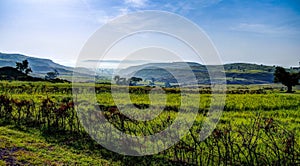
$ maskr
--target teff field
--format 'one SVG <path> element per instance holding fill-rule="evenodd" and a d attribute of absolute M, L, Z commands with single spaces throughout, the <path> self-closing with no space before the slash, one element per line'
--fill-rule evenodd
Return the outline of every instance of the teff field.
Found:
<path fill-rule="evenodd" d="M 300 91 L 290 94 L 280 91 L 280 85 L 274 85 L 228 86 L 224 110 L 216 128 L 206 140 L 200 141 L 199 134 L 203 120 L 207 115 L 211 102 L 211 92 L 209 87 L 183 89 L 187 98 L 194 98 L 200 96 L 200 103 L 189 103 L 189 109 L 197 110 L 198 114 L 194 123 L 185 136 L 175 145 L 157 154 L 139 157 L 132 157 L 111 152 L 100 145 L 89 136 L 87 132 L 101 135 L 105 139 L 109 140 L 113 137 L 113 133 L 101 133 L 94 128 L 84 128 L 78 118 L 83 119 L 83 123 L 96 123 L 100 115 L 92 111 L 96 105 L 86 106 L 86 110 L 76 114 L 76 103 L 84 103 L 84 101 L 76 101 L 72 94 L 72 83 L 22 82 L 13 82 L 1 81 L 0 86 L 0 164 L 6 164 L 11 165 L 18 164 L 67 165 L 131 165 L 135 164 L 146 165 L 266 165 L 295 165 L 300 164 Z M 97 103 L 101 110 L 101 114 L 117 128 L 127 134 L 136 135 L 151 135 L 160 131 L 171 125 L 176 118 L 180 106 L 181 90 L 177 88 L 164 88 L 164 94 L 153 92 L 151 87 L 143 87 L 133 86 L 129 88 L 130 101 L 124 100 L 121 107 L 133 104 L 137 108 L 142 110 L 151 106 L 149 95 L 150 90 L 153 99 L 158 100 L 152 108 L 163 111 L 155 118 L 145 122 L 136 121 L 122 115 L 115 103 L 111 93 L 111 88 L 119 89 L 118 93 L 113 95 L 121 97 L 128 94 L 121 85 L 95 84 Z M 139 148 L 143 149 L 148 145 L 138 141 Z M 81 86 L 89 86 L 92 84 L 86 83 Z M 133 152 L 138 149 L 129 149 Z"/>

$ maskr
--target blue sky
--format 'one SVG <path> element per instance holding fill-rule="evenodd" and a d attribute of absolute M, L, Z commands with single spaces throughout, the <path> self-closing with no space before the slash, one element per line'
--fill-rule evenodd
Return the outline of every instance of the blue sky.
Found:
<path fill-rule="evenodd" d="M 49 58 L 59 63 L 70 66 L 74 65 L 77 57 L 84 44 L 93 33 L 104 24 L 109 21 L 118 16 L 137 11 L 146 10 L 159 10 L 171 12 L 184 16 L 194 22 L 202 28 L 214 43 L 219 52 L 224 63 L 239 62 L 247 62 L 272 65 L 291 66 L 297 66 L 300 59 L 300 1 L 294 0 L 271 0 L 259 1 L 253 0 L 249 1 L 235 0 L 195 0 L 191 1 L 187 0 L 176 1 L 172 0 L 61 0 L 42 1 L 38 0 L 2 0 L 0 3 L 0 52 L 15 53 L 20 53 L 32 56 L 44 58 Z"/>

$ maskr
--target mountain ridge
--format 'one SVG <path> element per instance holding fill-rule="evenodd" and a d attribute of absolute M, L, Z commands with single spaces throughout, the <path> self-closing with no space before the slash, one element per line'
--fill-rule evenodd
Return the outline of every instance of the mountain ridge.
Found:
<path fill-rule="evenodd" d="M 187 71 L 191 69 L 200 83 L 209 84 L 209 76 L 207 71 L 207 67 L 210 67 L 213 71 L 218 65 L 210 65 L 206 66 L 195 62 L 171 62 L 169 63 L 151 63 L 129 67 L 118 71 L 117 74 L 123 77 L 137 76 L 146 79 L 156 78 L 159 81 L 166 81 L 175 82 L 174 77 L 170 75 L 169 70 L 180 75 L 186 76 L 186 79 L 189 80 L 190 76 Z M 271 66 L 255 64 L 251 63 L 231 63 L 223 65 L 227 79 L 227 83 L 232 84 L 264 84 L 273 83 L 273 73 L 275 69 L 275 66 Z M 54 62 L 50 59 L 32 57 L 20 54 L 15 54 L 1 53 L 0 51 L 0 67 L 10 66 L 11 67 L 15 67 L 15 62 L 20 62 L 26 59 L 29 61 L 29 66 L 33 69 L 32 76 L 44 77 L 46 73 L 55 70 L 59 72 L 61 76 L 66 76 L 70 78 L 73 74 L 74 68 L 65 66 Z M 91 70 L 86 68 L 82 68 L 82 76 L 91 75 Z"/>
<path fill-rule="evenodd" d="M 30 73 L 31 76 L 44 78 L 43 77 L 49 72 L 54 72 L 52 71 L 57 70 L 58 71 L 60 76 L 67 79 L 67 80 L 71 80 L 72 75 L 73 75 L 74 68 L 72 67 L 62 65 L 54 62 L 53 60 L 44 58 L 31 57 L 26 55 L 15 53 L 4 53 L 0 52 L 0 67 L 14 67 L 16 66 L 16 62 L 21 62 L 24 60 L 28 60 L 29 64 L 29 66 L 32 70 L 32 73 Z M 85 68 L 78 68 L 80 69 L 76 70 L 81 76 L 90 76 L 91 71 L 89 69 Z"/>
<path fill-rule="evenodd" d="M 189 80 L 193 80 L 196 76 L 196 78 L 200 84 L 210 84 L 210 74 L 216 74 L 221 71 L 220 67 L 224 68 L 226 79 L 228 84 L 266 84 L 273 83 L 274 78 L 273 74 L 275 69 L 275 66 L 260 65 L 256 64 L 244 63 L 235 63 L 220 65 L 207 65 L 207 66 L 194 62 L 173 62 L 171 63 L 151 63 L 143 65 L 132 66 L 118 71 L 116 75 L 120 75 L 124 77 L 139 77 L 148 80 L 154 79 L 160 82 L 176 83 L 176 78 L 175 80 L 174 75 L 180 76 L 182 80 L 187 80 L 187 84 L 189 84 Z M 217 78 L 217 79 L 222 80 L 225 78 Z M 209 68 L 210 72 L 206 69 Z"/>
<path fill-rule="evenodd" d="M 24 60 L 28 60 L 30 66 L 33 72 L 32 71 L 32 75 L 36 76 L 40 76 L 44 75 L 48 72 L 52 71 L 56 69 L 60 74 L 65 75 L 72 75 L 73 69 L 74 68 L 70 67 L 64 66 L 54 62 L 50 59 L 48 59 L 32 57 L 20 54 L 13 54 L 1 53 L 0 51 L 0 67 L 4 67 L 7 66 L 11 67 L 15 67 L 16 63 L 16 62 L 20 62 Z"/>

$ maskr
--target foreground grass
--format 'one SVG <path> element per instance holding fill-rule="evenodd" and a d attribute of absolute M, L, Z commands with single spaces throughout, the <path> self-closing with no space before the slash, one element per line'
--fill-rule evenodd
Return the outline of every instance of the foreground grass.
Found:
<path fill-rule="evenodd" d="M 119 165 L 120 163 L 103 159 L 94 155 L 80 152 L 74 149 L 67 146 L 60 146 L 59 144 L 49 143 L 47 142 L 40 132 L 33 130 L 22 131 L 15 129 L 7 127 L 0 127 L 0 165 L 63 165 Z"/>
<path fill-rule="evenodd" d="M 91 139 L 88 135 L 64 134 L 58 132 L 54 133 L 47 131 L 42 131 L 31 127 L 29 128 L 23 127 L 21 128 L 14 125 L 10 125 L 6 126 L 0 126 L 0 166 L 3 165 L 102 165 L 142 165 L 179 165 L 181 164 L 158 155 L 150 156 L 126 156 L 112 152 L 104 148 Z"/>
<path fill-rule="evenodd" d="M 300 93 L 288 94 L 276 90 L 258 91 L 254 87 L 248 91 L 247 87 L 232 89 L 227 96 L 223 113 L 217 127 L 209 138 L 201 142 L 198 138 L 203 120 L 207 115 L 211 102 L 211 95 L 207 92 L 200 95 L 195 94 L 195 89 L 186 89 L 184 96 L 190 100 L 181 105 L 180 101 L 181 95 L 174 89 L 169 89 L 168 93 L 164 94 L 154 91 L 148 94 L 138 87 L 132 87 L 134 91 L 129 95 L 130 99 L 126 99 L 128 92 L 122 91 L 123 87 L 113 86 L 118 90 L 117 95 L 113 97 L 108 86 L 104 85 L 97 85 L 97 101 L 107 119 L 119 129 L 134 135 L 151 135 L 162 130 L 171 125 L 178 114 L 179 107 L 187 105 L 186 110 L 199 110 L 193 126 L 179 143 L 156 155 L 151 156 L 133 157 L 117 154 L 104 148 L 91 139 L 84 128 L 78 124 L 77 116 L 73 116 L 75 112 L 71 91 L 71 84 L 30 83 L 22 82 L 0 83 L 0 125 L 5 126 L 0 128 L 0 165 L 126 165 L 184 165 L 223 165 L 285 165 L 296 165 L 300 163 L 299 147 L 300 139 L 300 113 Z M 114 108 L 117 102 L 121 109 L 133 112 L 131 105 L 138 107 L 154 106 L 154 110 L 163 110 L 159 116 L 146 123 L 140 122 L 135 124 L 134 121 L 124 120 L 120 114 L 115 115 Z M 85 111 L 80 114 L 93 123 L 97 116 L 88 110 L 94 110 L 94 105 L 83 105 L 90 98 L 84 98 L 80 101 Z M 113 134 L 108 132 L 109 140 L 113 140 Z M 97 128 L 89 128 L 88 131 L 98 131 Z M 200 99 L 200 103 L 191 99 Z"/>

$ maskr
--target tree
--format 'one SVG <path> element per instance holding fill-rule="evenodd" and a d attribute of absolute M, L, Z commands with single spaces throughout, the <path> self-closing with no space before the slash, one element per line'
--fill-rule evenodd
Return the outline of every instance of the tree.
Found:
<path fill-rule="evenodd" d="M 59 74 L 57 70 L 55 68 L 54 72 L 48 72 L 45 77 L 45 79 L 50 80 L 48 79 L 52 80 L 50 79 L 55 79 Z"/>
<path fill-rule="evenodd" d="M 121 85 L 128 85 L 128 83 L 126 79 L 126 78 L 121 77 L 119 80 L 118 84 Z"/>
<path fill-rule="evenodd" d="M 129 80 L 129 84 L 130 86 L 134 86 L 138 83 L 137 82 L 144 80 L 141 78 L 135 77 L 131 77 Z"/>
<path fill-rule="evenodd" d="M 165 87 L 168 88 L 172 87 L 171 86 L 171 85 L 167 80 L 165 83 Z"/>
<path fill-rule="evenodd" d="M 152 77 L 150 82 L 149 85 L 150 86 L 155 86 L 155 78 Z"/>
<path fill-rule="evenodd" d="M 117 74 L 114 78 L 114 79 L 117 85 L 118 83 L 119 85 L 120 78 L 119 74 L 118 76 Z"/>
<path fill-rule="evenodd" d="M 21 62 L 23 63 L 17 62 L 16 63 L 16 69 L 26 74 L 27 76 L 31 71 L 32 73 L 31 67 L 30 69 L 28 60 L 24 60 L 24 61 Z"/>
<path fill-rule="evenodd" d="M 126 80 L 126 78 L 121 77 L 118 75 L 117 74 L 114 78 L 115 81 L 117 85 L 127 85 L 131 83 L 131 80 L 130 79 Z"/>
<path fill-rule="evenodd" d="M 292 87 L 299 84 L 300 75 L 300 71 L 299 73 L 292 73 L 288 72 L 282 67 L 276 67 L 274 75 L 274 82 L 277 83 L 279 82 L 286 86 L 287 86 L 287 93 L 292 93 L 293 91 L 292 92 Z"/>

